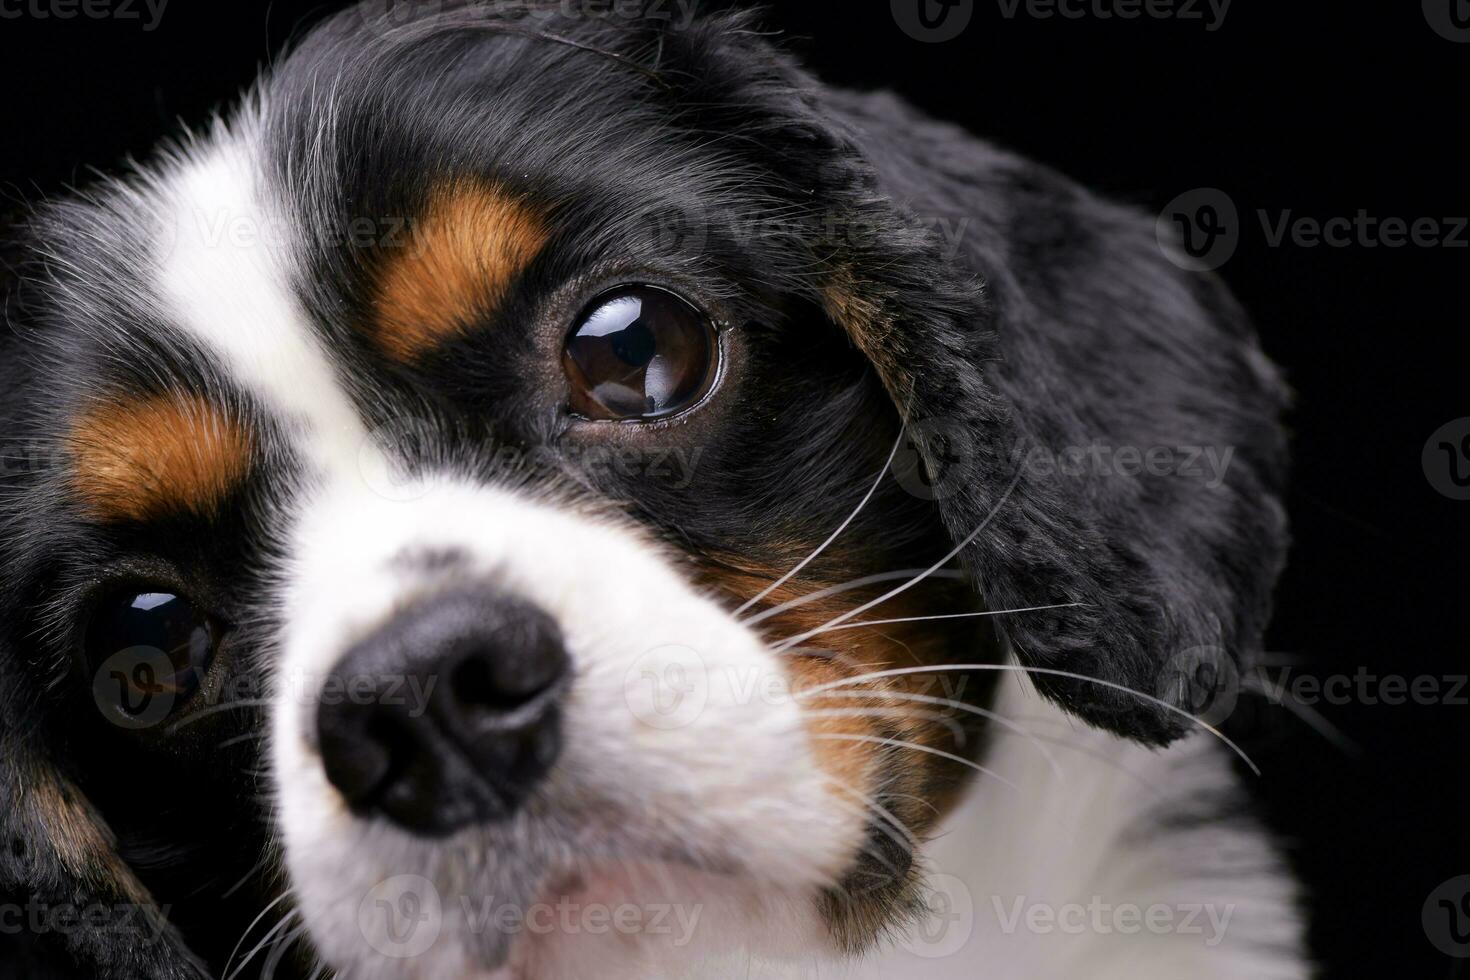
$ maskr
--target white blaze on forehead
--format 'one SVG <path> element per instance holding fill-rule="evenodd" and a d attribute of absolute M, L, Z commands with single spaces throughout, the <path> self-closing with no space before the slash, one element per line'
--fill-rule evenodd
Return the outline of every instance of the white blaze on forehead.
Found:
<path fill-rule="evenodd" d="M 343 474 L 352 472 L 369 437 L 330 360 L 291 287 L 291 271 L 300 266 L 290 220 L 269 193 L 259 157 L 260 149 L 248 123 L 241 131 L 220 137 L 206 151 L 181 163 L 179 172 L 166 182 L 167 231 L 160 260 L 160 284 L 173 324 L 217 357 L 221 369 L 305 438 L 308 460 Z"/>

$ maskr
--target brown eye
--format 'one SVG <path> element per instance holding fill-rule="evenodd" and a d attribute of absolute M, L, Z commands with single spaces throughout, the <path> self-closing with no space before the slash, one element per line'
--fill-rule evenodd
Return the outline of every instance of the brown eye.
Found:
<path fill-rule="evenodd" d="M 85 653 L 93 681 L 93 692 L 100 708 L 111 720 L 128 727 L 143 727 L 161 720 L 185 702 L 198 688 L 213 659 L 218 643 L 218 629 L 209 615 L 186 598 L 166 591 L 134 593 L 130 591 L 105 599 L 95 610 L 86 634 Z"/>
<path fill-rule="evenodd" d="M 713 324 L 703 313 L 675 294 L 650 286 L 625 287 L 600 297 L 585 312 L 567 340 L 563 363 L 571 384 L 571 410 L 580 416 L 596 420 L 648 421 L 671 416 L 697 403 L 708 391 L 717 370 L 718 342 Z"/>

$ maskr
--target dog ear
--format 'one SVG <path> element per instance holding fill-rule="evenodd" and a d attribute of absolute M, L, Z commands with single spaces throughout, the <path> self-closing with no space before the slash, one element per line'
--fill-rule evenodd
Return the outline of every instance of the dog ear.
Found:
<path fill-rule="evenodd" d="M 826 230 L 811 241 L 808 290 L 870 360 L 908 423 L 914 450 L 896 472 L 906 486 L 933 499 L 969 572 L 993 610 L 1033 610 L 1000 616 L 1004 634 L 1042 692 L 1091 723 L 1148 743 L 1163 744 L 1191 730 L 1212 697 L 1232 694 L 1241 668 L 1258 654 L 1285 548 L 1283 386 L 1239 309 L 1217 280 L 1175 267 L 1164 255 L 1152 220 L 1094 197 L 1051 171 L 996 150 L 952 126 L 931 122 L 890 95 L 861 96 L 825 88 L 750 31 L 695 32 L 663 48 L 665 59 L 699 48 L 678 65 L 705 109 L 726 114 L 710 131 L 761 134 L 758 160 Z"/>
<path fill-rule="evenodd" d="M 25 314 L 25 245 L 19 234 L 0 223 L 0 431 L 0 893 L 23 907 L 22 935 L 0 935 L 0 963 L 14 963 L 20 957 L 35 970 L 56 968 L 56 976 L 187 978 L 203 974 L 132 871 L 119 859 L 109 828 L 55 758 L 42 732 L 47 695 L 24 651 L 25 633 L 14 610 L 20 600 L 11 592 L 10 562 L 16 561 L 30 474 L 13 439 L 26 412 L 24 375 L 28 369 L 19 349 Z M 76 917 L 104 908 L 122 928 L 95 930 Z M 44 924 L 39 932 L 30 934 L 38 920 Z"/>

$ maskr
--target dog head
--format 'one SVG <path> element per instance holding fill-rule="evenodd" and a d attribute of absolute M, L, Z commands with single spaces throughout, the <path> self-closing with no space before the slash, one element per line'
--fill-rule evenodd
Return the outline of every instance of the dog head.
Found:
<path fill-rule="evenodd" d="M 343 976 L 441 976 L 509 968 L 524 976 L 571 974 L 581 942 L 473 920 L 478 898 L 524 911 L 559 895 L 615 904 L 650 895 L 706 911 L 692 950 L 737 940 L 780 951 L 859 947 L 923 908 L 918 840 L 957 795 L 986 733 L 975 712 L 1008 652 L 1035 671 L 1040 690 L 1087 721 L 1159 745 L 1191 730 L 1188 676 L 1248 658 L 1258 645 L 1281 552 L 1279 386 L 1228 297 L 1163 260 L 1150 224 L 888 100 L 826 90 L 739 17 L 587 19 L 533 6 L 452 5 L 400 19 L 367 6 L 319 26 L 234 113 L 141 172 L 38 211 L 8 257 L 4 346 L 3 655 L 7 878 L 46 895 L 107 895 L 168 911 L 151 945 L 78 938 L 72 953 L 158 975 L 225 963 L 243 928 L 280 895 L 278 927 Z M 1222 468 L 1201 474 L 1141 465 L 1149 451 L 1195 448 Z M 644 930 L 628 955 L 666 955 L 667 935 Z M 423 911 L 433 934 L 398 932 L 394 916 Z"/>

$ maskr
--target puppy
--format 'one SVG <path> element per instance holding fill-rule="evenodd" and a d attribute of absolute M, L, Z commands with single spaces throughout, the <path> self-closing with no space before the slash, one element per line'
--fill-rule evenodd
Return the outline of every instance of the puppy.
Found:
<path fill-rule="evenodd" d="M 1221 284 L 1168 262 L 1151 222 L 887 97 L 824 87 L 742 15 L 575 17 L 558 4 L 354 7 L 318 26 L 233 111 L 128 176 L 39 208 L 8 237 L 0 384 L 7 449 L 0 505 L 1 884 L 17 897 L 5 924 L 67 976 L 433 978 L 909 977 L 1296 978 L 1307 975 L 1295 889 L 1270 841 L 1238 804 L 1235 773 L 1250 768 L 1199 712 L 1258 651 L 1284 549 L 1282 384 Z"/>

